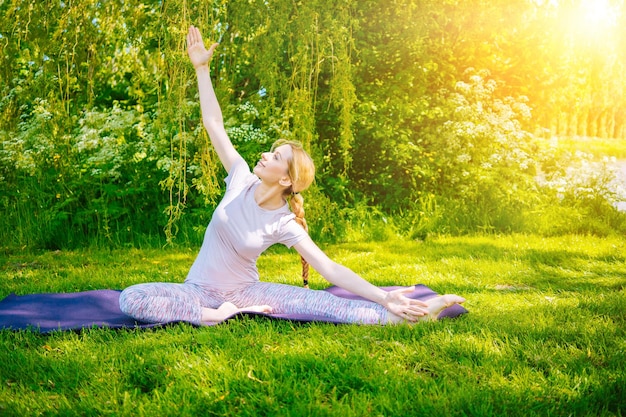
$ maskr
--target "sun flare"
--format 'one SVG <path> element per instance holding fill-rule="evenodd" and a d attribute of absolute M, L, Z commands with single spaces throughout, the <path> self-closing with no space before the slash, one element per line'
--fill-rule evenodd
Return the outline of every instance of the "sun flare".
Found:
<path fill-rule="evenodd" d="M 600 30 L 604 28 L 613 27 L 617 21 L 617 9 L 612 5 L 610 0 L 581 0 L 580 6 L 578 10 L 577 23 L 580 29 Z"/>

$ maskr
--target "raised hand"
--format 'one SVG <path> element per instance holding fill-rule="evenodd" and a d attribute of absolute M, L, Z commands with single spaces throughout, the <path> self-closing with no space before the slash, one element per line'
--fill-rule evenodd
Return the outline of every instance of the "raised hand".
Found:
<path fill-rule="evenodd" d="M 195 69 L 208 64 L 216 48 L 220 44 L 215 43 L 207 50 L 205 46 L 199 29 L 193 26 L 190 26 L 187 36 L 187 53 Z"/>

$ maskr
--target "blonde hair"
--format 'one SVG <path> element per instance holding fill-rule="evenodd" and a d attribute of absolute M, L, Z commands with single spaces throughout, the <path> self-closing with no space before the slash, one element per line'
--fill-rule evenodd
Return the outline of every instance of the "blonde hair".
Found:
<path fill-rule="evenodd" d="M 286 189 L 285 194 L 288 200 L 291 211 L 295 214 L 297 223 L 308 233 L 308 226 L 305 218 L 304 201 L 301 192 L 306 190 L 310 186 L 314 180 L 315 174 L 315 166 L 313 160 L 300 143 L 295 141 L 281 139 L 272 144 L 272 151 L 276 148 L 283 145 L 289 145 L 292 150 L 292 157 L 288 161 L 288 172 L 291 182 L 291 187 Z M 303 285 L 308 289 L 309 267 L 308 262 L 301 256 Z"/>

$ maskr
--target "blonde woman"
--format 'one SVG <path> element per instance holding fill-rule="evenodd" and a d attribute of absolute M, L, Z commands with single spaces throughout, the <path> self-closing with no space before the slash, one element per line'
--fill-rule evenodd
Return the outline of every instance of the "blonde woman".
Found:
<path fill-rule="evenodd" d="M 331 260 L 309 237 L 304 216 L 302 192 L 308 188 L 314 179 L 315 167 L 311 158 L 297 142 L 277 141 L 269 152 L 264 153 L 252 171 L 233 146 L 225 130 L 221 110 L 210 79 L 209 63 L 218 43 L 206 50 L 200 31 L 192 25 L 187 34 L 188 55 L 196 71 L 203 122 L 219 158 L 227 173 L 225 194 L 215 211 L 206 231 L 201 249 L 184 283 L 150 283 L 135 285 L 124 290 L 119 298 L 122 311 L 138 320 L 147 322 L 186 321 L 197 324 L 219 321 L 239 311 L 249 311 L 282 314 L 310 314 L 348 323 L 381 324 L 434 319 L 446 307 L 466 301 L 461 297 L 454 295 L 439 296 L 423 302 L 405 296 L 413 287 L 388 292 L 371 284 L 349 269 Z M 301 287 L 260 281 L 256 262 L 261 253 L 276 242 L 295 248 L 302 258 L 305 280 L 309 264 L 331 283 L 369 300 L 351 300 L 337 297 L 325 291 L 317 291 Z"/>

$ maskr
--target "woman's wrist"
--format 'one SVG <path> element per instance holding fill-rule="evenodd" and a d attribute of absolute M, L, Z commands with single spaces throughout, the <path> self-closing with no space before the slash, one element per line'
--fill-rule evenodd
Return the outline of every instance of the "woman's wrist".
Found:
<path fill-rule="evenodd" d="M 388 292 L 366 281 L 370 286 L 370 294 L 364 297 L 382 306 L 388 310 L 389 301 L 388 296 Z"/>
<path fill-rule="evenodd" d="M 209 69 L 209 64 L 207 61 L 206 63 L 198 65 L 197 67 L 193 67 L 196 69 L 196 72 L 200 72 L 207 71 L 208 73 Z"/>
<path fill-rule="evenodd" d="M 389 301 L 388 297 L 389 293 L 385 291 L 384 290 L 384 294 L 383 294 L 381 299 L 378 303 L 382 306 L 389 311 Z"/>

